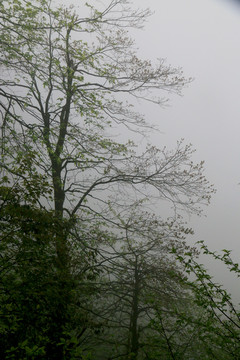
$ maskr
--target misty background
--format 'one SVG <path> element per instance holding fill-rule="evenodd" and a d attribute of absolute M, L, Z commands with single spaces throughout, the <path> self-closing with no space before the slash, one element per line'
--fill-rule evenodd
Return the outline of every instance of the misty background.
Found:
<path fill-rule="evenodd" d="M 188 225 L 194 229 L 195 235 L 187 240 L 192 244 L 200 240 L 204 240 L 210 250 L 219 251 L 223 249 L 231 250 L 234 261 L 240 263 L 240 133 L 240 45 L 239 41 L 240 29 L 240 0 L 180 0 L 132 0 L 133 8 L 150 9 L 153 13 L 146 22 L 143 30 L 131 30 L 130 35 L 135 41 L 139 56 L 144 59 L 149 59 L 154 64 L 158 58 L 164 58 L 169 65 L 182 68 L 184 77 L 194 79 L 183 91 L 181 96 L 171 95 L 168 105 L 162 108 L 153 104 L 144 102 L 136 109 L 145 115 L 147 121 L 151 124 L 158 127 L 159 132 L 152 131 L 147 139 L 148 142 L 160 148 L 165 146 L 169 149 L 175 148 L 177 140 L 184 139 L 186 144 L 191 143 L 196 150 L 193 159 L 196 163 L 205 160 L 205 175 L 217 191 L 213 196 L 210 205 L 204 208 L 203 217 L 193 216 L 186 218 Z M 232 293 L 236 302 L 240 302 L 240 295 L 238 291 L 239 282 L 232 274 L 215 261 L 202 257 L 201 259 L 219 283 Z M 144 147 L 145 141 L 131 133 L 126 132 L 122 137 L 132 138 Z M 106 0 L 96 0 L 91 2 L 98 7 L 104 4 Z M 68 0 L 68 4 L 78 5 L 78 0 Z M 159 207 L 165 208 L 160 202 Z"/>
<path fill-rule="evenodd" d="M 207 178 L 214 186 L 217 191 L 208 207 L 204 209 L 204 216 L 187 218 L 189 224 L 193 227 L 195 234 L 193 238 L 189 240 L 193 243 L 203 239 L 211 250 L 231 249 L 233 258 L 236 262 L 240 262 L 240 138 L 240 101 L 239 97 L 240 79 L 240 46 L 239 42 L 240 26 L 240 1 L 232 0 L 203 0 L 199 1 L 185 0 L 133 0 L 134 5 L 143 8 L 149 7 L 154 13 L 148 20 L 143 31 L 137 31 L 134 35 L 140 56 L 153 61 L 157 58 L 165 58 L 167 63 L 177 67 L 182 67 L 185 76 L 195 78 L 183 91 L 183 96 L 171 96 L 169 105 L 163 109 L 145 103 L 141 108 L 150 122 L 159 126 L 160 133 L 153 132 L 150 136 L 150 142 L 159 147 L 165 146 L 172 148 L 180 138 L 184 138 L 186 143 L 192 143 L 196 150 L 194 160 L 205 161 L 205 174 Z M 229 273 L 214 261 L 203 260 L 219 282 L 232 292 L 236 301 L 240 302 L 240 296 L 237 290 L 238 284 Z"/>

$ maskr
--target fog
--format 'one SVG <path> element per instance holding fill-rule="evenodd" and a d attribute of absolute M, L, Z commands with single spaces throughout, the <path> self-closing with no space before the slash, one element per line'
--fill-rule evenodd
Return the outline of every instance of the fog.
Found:
<path fill-rule="evenodd" d="M 205 174 L 208 179 L 215 187 L 217 192 L 213 197 L 210 206 L 204 210 L 205 217 L 200 218 L 190 217 L 189 222 L 196 232 L 193 241 L 204 240 L 211 250 L 232 249 L 234 260 L 239 261 L 240 241 L 240 144 L 239 138 L 240 130 L 240 106 L 239 95 L 240 73 L 239 67 L 240 61 L 240 47 L 239 43 L 240 25 L 240 1 L 214 0 L 203 0 L 199 1 L 185 0 L 134 0 L 134 5 L 145 8 L 149 7 L 154 13 L 147 23 L 144 30 L 134 34 L 140 55 L 153 61 L 157 58 L 165 58 L 170 65 L 182 67 L 185 76 L 195 78 L 184 91 L 182 97 L 171 96 L 170 106 L 162 109 L 152 106 L 144 105 L 145 116 L 160 128 L 161 133 L 152 133 L 151 142 L 158 146 L 166 145 L 172 148 L 178 139 L 182 138 L 191 143 L 197 151 L 195 155 L 195 160 L 205 160 Z M 229 276 L 215 263 L 208 263 L 208 267 L 217 275 L 218 281 L 231 288 L 236 297 L 238 292 L 234 292 L 235 282 L 228 284 Z"/>
<path fill-rule="evenodd" d="M 178 140 L 184 138 L 186 143 L 191 143 L 196 150 L 194 157 L 195 161 L 205 160 L 205 174 L 207 178 L 217 191 L 208 207 L 204 209 L 204 215 L 200 217 L 191 217 L 187 219 L 189 225 L 193 227 L 195 235 L 189 240 L 191 244 L 203 239 L 211 250 L 231 249 L 235 261 L 240 262 L 240 184 L 240 101 L 239 97 L 240 87 L 240 46 L 239 42 L 240 26 L 240 0 L 203 0 L 199 1 L 185 0 L 131 0 L 134 8 L 150 8 L 153 14 L 147 21 L 143 30 L 134 30 L 129 33 L 135 39 L 139 56 L 154 62 L 158 58 L 166 58 L 166 63 L 183 69 L 185 77 L 192 77 L 193 81 L 183 90 L 183 96 L 171 95 L 168 106 L 160 108 L 152 104 L 145 103 L 139 107 L 139 111 L 143 112 L 150 123 L 158 126 L 160 132 L 152 132 L 147 141 L 159 147 L 173 148 Z M 240 302 L 240 297 L 237 290 L 237 283 L 230 274 L 215 262 L 208 259 L 203 259 L 218 281 L 232 292 L 236 300 Z M 106 0 L 91 1 L 97 6 L 105 4 Z M 69 4 L 73 3 L 78 6 L 78 0 L 68 0 Z M 138 143 L 141 147 L 144 142 Z"/>

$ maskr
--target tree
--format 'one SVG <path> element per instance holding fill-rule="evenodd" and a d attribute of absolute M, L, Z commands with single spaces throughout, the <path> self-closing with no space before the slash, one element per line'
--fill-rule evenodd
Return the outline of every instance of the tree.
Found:
<path fill-rule="evenodd" d="M 192 333 L 193 327 L 185 330 L 178 321 L 177 310 L 184 312 L 186 308 L 193 307 L 189 300 L 190 290 L 179 280 L 184 277 L 183 267 L 176 263 L 175 258 L 170 256 L 171 248 L 175 246 L 179 255 L 189 250 L 194 251 L 188 247 L 184 241 L 186 235 L 193 231 L 184 227 L 180 221 L 169 220 L 164 222 L 151 214 L 144 213 L 140 214 L 139 209 L 133 210 L 122 222 L 125 229 L 121 235 L 121 241 L 115 242 L 110 249 L 109 245 L 101 254 L 102 273 L 96 285 L 99 289 L 96 300 L 91 311 L 98 318 L 102 328 L 100 332 L 91 338 L 91 346 L 94 350 L 94 358 L 103 359 L 146 359 L 144 358 L 155 359 L 165 353 L 165 359 L 188 359 L 187 354 L 192 353 L 189 348 L 196 350 L 193 345 Z M 159 320 L 161 320 L 161 329 L 165 330 L 164 335 L 159 327 Z M 167 339 L 166 333 L 173 339 Z M 159 318 L 161 312 L 163 319 Z M 175 358 L 174 353 L 179 353 Z"/>
<path fill-rule="evenodd" d="M 100 12 L 93 9 L 89 17 L 79 18 L 76 13 L 62 8 L 52 9 L 47 1 L 37 1 L 33 4 L 23 1 L 8 1 L 8 7 L 3 0 L 1 7 L 1 23 L 2 53 L 1 66 L 5 74 L 10 74 L 10 80 L 3 77 L 1 84 L 1 105 L 3 116 L 5 139 L 18 147 L 14 155 L 3 140 L 5 159 L 4 167 L 13 174 L 20 170 L 13 167 L 12 158 L 22 161 L 28 153 L 32 157 L 30 164 L 25 164 L 27 181 L 31 181 L 34 170 L 42 171 L 51 183 L 53 191 L 54 210 L 60 218 L 65 214 L 72 218 L 96 188 L 109 187 L 115 183 L 125 183 L 137 186 L 146 182 L 174 200 L 181 194 L 186 195 L 191 186 L 192 203 L 198 202 L 203 195 L 207 197 L 205 179 L 200 178 L 201 168 L 189 165 L 188 174 L 180 173 L 169 186 L 161 177 L 162 168 L 159 162 L 159 150 L 151 148 L 139 157 L 128 152 L 127 145 L 117 143 L 103 136 L 103 131 L 113 122 L 141 126 L 145 125 L 141 118 L 122 103 L 110 97 L 119 93 L 127 93 L 129 97 L 145 98 L 150 89 L 164 89 L 178 92 L 184 84 L 184 80 L 178 70 L 167 67 L 161 61 L 157 68 L 153 69 L 149 62 L 141 62 L 131 50 L 130 41 L 123 37 L 126 26 L 138 26 L 148 13 L 142 12 L 132 12 L 129 8 L 125 8 L 126 1 L 117 0 L 111 1 L 107 8 Z M 172 154 L 173 162 L 184 163 L 190 155 L 190 148 L 181 149 L 179 145 L 177 153 Z M 95 46 L 91 44 L 93 34 L 96 42 Z M 90 180 L 83 178 L 85 172 Z M 160 99 L 151 101 L 161 103 Z M 74 38 L 81 35 L 81 39 Z M 150 169 L 155 164 L 155 169 Z M 147 166 L 147 171 L 142 168 Z"/>
<path fill-rule="evenodd" d="M 126 35 L 129 27 L 141 27 L 145 18 L 149 15 L 149 11 L 131 10 L 127 0 L 111 0 L 100 11 L 88 4 L 81 12 L 84 16 L 78 15 L 76 11 L 54 4 L 47 0 L 37 0 L 30 2 L 23 0 L 3 0 L 0 5 L 0 43 L 1 55 L 0 62 L 2 77 L 0 81 L 1 141 L 1 166 L 3 185 L 18 184 L 24 193 L 20 205 L 29 203 L 35 209 L 52 213 L 56 222 L 65 225 L 55 227 L 51 239 L 55 249 L 55 271 L 59 287 L 63 293 L 55 325 L 54 338 L 50 340 L 56 345 L 44 356 L 59 359 L 64 358 L 62 339 L 69 322 L 69 312 L 74 284 L 72 270 L 77 258 L 83 260 L 83 256 L 73 254 L 77 242 L 82 254 L 87 253 L 89 262 L 95 261 L 90 254 L 98 251 L 98 245 L 109 237 L 104 235 L 109 228 L 121 229 L 121 222 L 116 215 L 116 208 L 126 211 L 137 202 L 147 198 L 149 189 L 153 189 L 158 197 L 170 200 L 176 209 L 180 207 L 195 212 L 200 212 L 198 205 L 209 201 L 212 190 L 202 173 L 203 163 L 195 165 L 191 162 L 192 148 L 179 143 L 172 152 L 149 147 L 141 154 L 133 150 L 134 146 L 131 142 L 123 143 L 114 141 L 107 133 L 114 126 L 130 128 L 139 131 L 149 126 L 132 108 L 129 100 L 144 99 L 161 105 L 163 99 L 155 96 L 160 91 L 179 93 L 188 80 L 184 79 L 181 70 L 166 65 L 162 59 L 155 68 L 149 61 L 137 59 L 132 40 Z M 111 194 L 121 195 L 111 201 Z"/>

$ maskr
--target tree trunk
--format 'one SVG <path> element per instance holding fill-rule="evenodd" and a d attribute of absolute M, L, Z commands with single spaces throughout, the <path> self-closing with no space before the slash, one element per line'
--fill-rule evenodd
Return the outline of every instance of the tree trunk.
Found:
<path fill-rule="evenodd" d="M 138 357 L 139 343 L 138 322 L 138 311 L 139 291 L 139 275 L 138 262 L 138 258 L 136 257 L 135 265 L 134 278 L 133 298 L 132 303 L 132 310 L 130 324 L 130 329 L 131 345 L 130 347 L 131 359 L 136 360 Z"/>

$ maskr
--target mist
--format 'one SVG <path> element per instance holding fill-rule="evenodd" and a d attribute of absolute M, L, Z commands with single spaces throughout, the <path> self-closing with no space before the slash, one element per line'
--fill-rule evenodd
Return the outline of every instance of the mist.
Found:
<path fill-rule="evenodd" d="M 149 7 L 154 13 L 142 31 L 134 33 L 139 53 L 142 57 L 151 59 L 154 63 L 155 58 L 165 58 L 166 62 L 176 67 L 182 67 L 185 76 L 194 78 L 192 82 L 185 88 L 181 97 L 171 96 L 168 106 L 160 109 L 151 105 L 145 105 L 140 108 L 148 120 L 159 128 L 159 133 L 153 132 L 150 137 L 151 142 L 157 146 L 173 147 L 177 140 L 184 138 L 186 143 L 192 143 L 196 151 L 194 160 L 205 160 L 205 175 L 214 186 L 217 191 L 213 197 L 210 206 L 204 210 L 204 216 L 188 218 L 188 223 L 193 227 L 195 234 L 191 242 L 202 240 L 213 250 L 230 249 L 235 261 L 239 262 L 240 204 L 240 174 L 239 157 L 240 151 L 239 132 L 240 128 L 239 121 L 240 112 L 239 97 L 240 74 L 239 70 L 240 56 L 239 38 L 240 28 L 240 1 L 212 0 L 204 0 L 200 2 L 169 0 L 135 0 L 134 4 L 142 8 Z M 208 260 L 207 265 L 221 283 L 234 293 L 235 298 L 239 302 L 238 293 L 234 291 L 235 281 L 220 267 L 214 261 L 211 265 Z"/>

